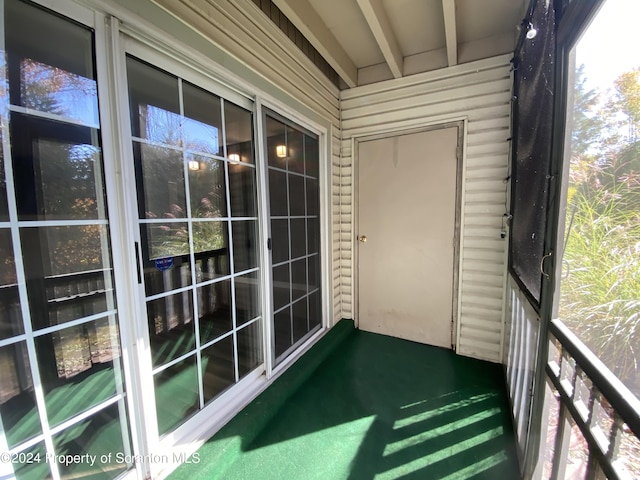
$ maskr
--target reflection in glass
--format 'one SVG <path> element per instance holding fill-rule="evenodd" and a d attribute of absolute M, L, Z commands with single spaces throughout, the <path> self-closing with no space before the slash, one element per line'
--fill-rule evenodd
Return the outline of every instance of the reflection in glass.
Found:
<path fill-rule="evenodd" d="M 137 173 L 139 213 L 140 217 L 149 219 L 164 218 L 170 219 L 187 217 L 183 159 L 179 151 L 169 148 L 160 147 L 134 142 L 134 157 Z"/>
<path fill-rule="evenodd" d="M 193 303 L 191 291 L 186 291 L 147 302 L 147 313 L 152 357 L 154 366 L 162 365 L 191 351 L 195 348 L 195 337 L 193 319 Z"/>
<path fill-rule="evenodd" d="M 313 177 L 317 179 L 319 175 L 319 143 L 317 138 L 312 137 L 306 134 L 304 138 L 305 150 L 305 175 Z"/>
<path fill-rule="evenodd" d="M 271 221 L 271 232 L 272 248 L 271 252 L 273 265 L 289 260 L 289 221 L 285 219 L 277 219 Z"/>
<path fill-rule="evenodd" d="M 182 144 L 181 135 L 181 123 L 178 88 L 178 78 L 166 73 L 130 56 L 127 56 L 127 73 L 130 105 L 132 136 L 163 144 L 179 146 Z"/>
<path fill-rule="evenodd" d="M 267 134 L 267 147 L 268 165 L 274 167 L 282 169 L 286 169 L 286 156 L 279 156 L 277 150 L 277 146 L 286 146 L 286 126 L 280 122 L 268 116 L 266 118 L 265 126 Z"/>
<path fill-rule="evenodd" d="M 20 220 L 97 219 L 107 219 L 102 173 L 102 157 L 96 130 L 89 128 L 29 116 L 12 112 L 10 125 L 17 206 Z"/>
<path fill-rule="evenodd" d="M 256 196 L 255 173 L 255 168 L 248 166 L 236 164 L 229 164 L 229 183 L 231 211 L 233 217 L 257 217 Z"/>
<path fill-rule="evenodd" d="M 54 426 L 108 399 L 117 393 L 116 378 L 122 378 L 120 370 L 120 352 L 118 328 L 115 318 L 111 317 L 68 328 L 49 334 L 35 338 L 36 349 L 41 380 L 45 395 L 45 400 L 50 424 Z"/>
<path fill-rule="evenodd" d="M 86 461 L 71 462 L 67 465 L 58 462 L 61 479 L 72 479 L 93 477 L 108 479 L 115 478 L 133 465 L 119 462 L 116 453 L 125 454 L 130 451 L 129 438 L 123 438 L 120 411 L 125 406 L 117 403 L 99 411 L 88 418 L 54 436 L 53 440 L 56 453 L 68 455 L 91 455 L 98 459 L 94 462 Z"/>
<path fill-rule="evenodd" d="M 305 216 L 305 181 L 304 177 L 296 175 L 288 175 L 289 187 L 289 214 L 292 216 Z"/>
<path fill-rule="evenodd" d="M 42 461 L 44 462 L 24 463 L 17 463 L 13 465 L 14 469 L 15 477 L 18 480 L 39 480 L 50 479 L 51 475 L 48 462 Z M 41 442 L 23 451 L 26 455 L 32 458 L 46 458 L 46 448 L 44 442 Z"/>
<path fill-rule="evenodd" d="M 224 163 L 220 160 L 191 154 L 186 157 L 189 165 L 189 181 L 191 212 L 192 217 L 201 218 L 210 218 L 225 217 L 227 213 Z M 195 168 L 190 168 L 192 164 Z"/>
<path fill-rule="evenodd" d="M 233 338 L 233 334 L 223 339 L 208 347 L 202 351 L 202 370 L 204 401 L 208 402 L 224 391 L 226 388 L 235 383 L 234 351 Z"/>
<path fill-rule="evenodd" d="M 308 297 L 309 303 L 309 326 L 310 330 L 322 324 L 322 312 L 320 299 L 320 295 L 319 291 L 317 291 Z"/>
<path fill-rule="evenodd" d="M 298 341 L 303 337 L 304 337 L 309 330 L 308 326 L 307 299 L 303 297 L 303 299 L 293 304 L 292 309 L 293 337 L 293 341 L 294 343 Z"/>
<path fill-rule="evenodd" d="M 256 318 L 260 313 L 260 288 L 258 276 L 258 271 L 234 278 L 235 288 L 236 324 L 239 326 L 247 322 Z"/>
<path fill-rule="evenodd" d="M 261 321 L 257 321 L 238 331 L 237 336 L 238 360 L 238 368 L 239 378 L 243 377 L 263 362 L 262 344 L 261 325 Z"/>
<path fill-rule="evenodd" d="M 148 254 L 145 249 L 143 262 L 144 268 L 145 290 L 148 296 L 174 290 L 191 285 L 191 264 L 188 255 L 173 257 L 160 257 L 156 260 L 147 260 Z"/>
<path fill-rule="evenodd" d="M 239 161 L 254 164 L 254 154 L 252 128 L 252 113 L 229 102 L 225 101 L 224 107 L 225 111 L 225 119 L 227 151 L 227 156 L 234 155 L 238 155 Z"/>
<path fill-rule="evenodd" d="M 319 200 L 318 185 L 318 181 L 307 178 L 306 183 L 307 215 L 312 216 L 319 216 Z"/>
<path fill-rule="evenodd" d="M 307 260 L 304 259 L 291 262 L 291 286 L 292 300 L 294 301 L 307 294 Z"/>
<path fill-rule="evenodd" d="M 160 259 L 179 257 L 188 255 L 190 250 L 189 241 L 188 224 L 185 222 L 168 222 L 143 224 L 141 228 L 143 236 L 143 253 L 145 261 L 154 261 Z"/>
<path fill-rule="evenodd" d="M 184 121 L 183 130 L 185 147 L 189 150 L 221 156 L 223 152 L 220 138 L 222 129 L 220 98 L 187 82 L 183 82 Z"/>
<path fill-rule="evenodd" d="M 3 268 L 0 268 L 0 340 L 24 333 L 15 268 L 14 257 L 12 246 L 11 233 L 10 229 L 0 229 L 0 264 Z"/>
<path fill-rule="evenodd" d="M 89 29 L 67 21 L 33 6 L 22 2 L 12 1 L 5 4 L 5 45 L 8 59 L 11 103 L 32 109 L 69 117 L 82 122 L 98 125 L 98 111 L 95 75 L 93 60 L 93 34 Z"/>
<path fill-rule="evenodd" d="M 305 219 L 290 219 L 291 239 L 291 258 L 293 259 L 305 256 L 306 254 L 306 246 L 307 242 L 305 228 Z"/>
<path fill-rule="evenodd" d="M 198 386 L 198 377 L 195 354 L 158 373 L 154 376 L 156 409 L 159 434 L 162 435 L 172 430 L 199 409 Z"/>
<path fill-rule="evenodd" d="M 20 69 L 21 79 L 21 105 L 28 108 L 64 116 L 86 123 L 97 125 L 99 121 L 98 112 L 97 89 L 96 81 L 92 79 L 83 77 L 53 66 L 41 63 L 30 58 L 26 58 L 21 61 Z"/>
<path fill-rule="evenodd" d="M 194 253 L 208 252 L 212 256 L 218 252 L 222 254 L 226 253 L 228 232 L 227 222 L 213 221 L 194 221 L 192 225 L 193 241 Z"/>
<path fill-rule="evenodd" d="M 226 333 L 232 329 L 231 294 L 231 280 L 224 280 L 201 287 L 197 289 L 200 337 L 200 344 L 206 343 Z"/>
<path fill-rule="evenodd" d="M 258 266 L 257 245 L 257 221 L 253 220 L 245 221 L 232 221 L 232 231 L 234 254 L 234 264 L 236 273 L 255 268 Z"/>
<path fill-rule="evenodd" d="M 288 171 L 303 174 L 304 172 L 304 158 L 303 137 L 303 133 L 288 126 L 286 127 L 287 143 L 288 165 Z"/>
<path fill-rule="evenodd" d="M 270 207 L 270 213 L 272 217 L 286 216 L 289 214 L 288 209 L 287 175 L 286 173 L 271 169 L 269 169 L 269 185 Z"/>
<path fill-rule="evenodd" d="M 277 310 L 290 302 L 290 281 L 289 264 L 285 264 L 279 266 L 273 267 L 273 302 L 274 310 Z"/>
<path fill-rule="evenodd" d="M 23 251 L 29 253 L 23 257 L 33 329 L 41 329 L 116 308 L 115 304 L 107 225 L 87 225 L 60 227 L 25 227 L 20 229 Z"/>
<path fill-rule="evenodd" d="M 292 344 L 292 332 L 290 306 L 282 311 L 275 314 L 274 317 L 275 357 L 277 358 L 283 354 Z"/>
<path fill-rule="evenodd" d="M 320 227 L 318 218 L 307 218 L 307 242 L 308 254 L 319 253 L 320 235 Z"/>
<path fill-rule="evenodd" d="M 0 415 L 5 437 L 10 449 L 41 433 L 41 428 L 37 408 L 29 360 L 25 342 L 21 342 L 0 348 Z"/>
<path fill-rule="evenodd" d="M 222 236 L 224 243 L 221 248 L 213 250 L 207 250 L 195 253 L 196 278 L 198 283 L 219 278 L 219 277 L 229 275 L 230 272 L 228 243 L 227 222 L 222 223 L 218 222 L 218 228 L 221 232 L 217 233 Z M 196 228 L 196 224 L 194 224 L 194 232 L 200 232 Z M 206 227 L 211 229 L 211 225 Z M 201 231 L 206 231 L 205 227 Z"/>

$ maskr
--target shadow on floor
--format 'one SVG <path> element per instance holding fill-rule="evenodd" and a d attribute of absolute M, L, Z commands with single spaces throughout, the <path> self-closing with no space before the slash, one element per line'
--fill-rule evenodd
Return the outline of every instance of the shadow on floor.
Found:
<path fill-rule="evenodd" d="M 458 356 L 451 351 L 375 334 L 357 331 L 339 346 L 288 400 L 250 445 L 243 445 L 243 453 L 223 474 L 224 479 L 374 479 L 520 479 L 513 433 L 501 366 Z"/>

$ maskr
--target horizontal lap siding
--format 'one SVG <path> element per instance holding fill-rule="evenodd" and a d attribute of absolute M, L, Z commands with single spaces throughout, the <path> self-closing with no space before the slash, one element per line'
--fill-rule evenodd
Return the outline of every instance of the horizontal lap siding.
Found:
<path fill-rule="evenodd" d="M 339 248 L 341 261 L 342 308 L 345 316 L 353 315 L 354 294 L 353 281 L 356 266 L 353 261 L 354 215 L 355 210 L 352 139 L 394 131 L 408 130 L 428 124 L 434 124 L 465 118 L 467 122 L 462 198 L 459 307 L 457 323 L 458 329 L 458 353 L 500 363 L 502 350 L 506 264 L 506 240 L 500 237 L 506 205 L 507 185 L 506 181 L 509 156 L 511 80 L 509 56 L 496 58 L 344 91 L 342 95 L 342 145 L 340 219 L 341 232 Z"/>
<path fill-rule="evenodd" d="M 300 103 L 331 125 L 331 151 L 329 157 L 331 164 L 331 183 L 330 218 L 332 246 L 330 250 L 332 255 L 331 270 L 333 285 L 333 317 L 336 321 L 343 317 L 341 296 L 342 290 L 341 279 L 342 259 L 340 249 L 335 247 L 340 244 L 341 228 L 342 171 L 340 157 L 341 136 L 340 131 L 339 91 L 301 51 L 252 2 L 244 0 L 154 0 L 162 7 L 258 74 L 265 82 L 257 87 L 266 92 L 279 91 L 278 98 L 282 98 L 282 93 Z"/>

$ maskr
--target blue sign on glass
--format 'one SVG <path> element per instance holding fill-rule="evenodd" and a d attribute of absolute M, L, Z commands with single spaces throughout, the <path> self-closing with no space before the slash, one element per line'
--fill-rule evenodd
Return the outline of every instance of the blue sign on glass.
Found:
<path fill-rule="evenodd" d="M 172 257 L 169 257 L 165 258 L 160 258 L 155 260 L 155 266 L 158 270 L 163 271 L 167 270 L 173 266 L 174 261 Z"/>

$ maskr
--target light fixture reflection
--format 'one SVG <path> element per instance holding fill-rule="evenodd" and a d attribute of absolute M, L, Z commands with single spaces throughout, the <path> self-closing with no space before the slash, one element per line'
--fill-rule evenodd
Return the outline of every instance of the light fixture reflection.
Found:
<path fill-rule="evenodd" d="M 529 23 L 526 35 L 526 38 L 531 40 L 535 38 L 537 34 L 537 30 L 534 27 L 532 23 Z"/>
<path fill-rule="evenodd" d="M 200 168 L 200 164 L 198 161 L 194 160 L 190 160 L 188 163 L 188 169 L 192 171 L 198 171 Z"/>
<path fill-rule="evenodd" d="M 286 145 L 277 145 L 276 148 L 276 153 L 277 157 L 281 158 L 285 158 L 287 155 L 287 149 Z"/>
<path fill-rule="evenodd" d="M 241 161 L 240 155 L 238 154 L 230 154 L 229 153 L 228 158 L 230 161 L 239 162 Z"/>

